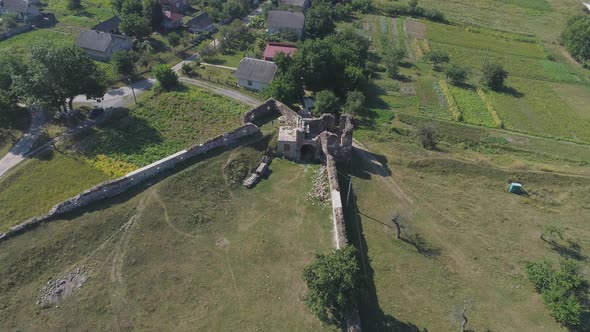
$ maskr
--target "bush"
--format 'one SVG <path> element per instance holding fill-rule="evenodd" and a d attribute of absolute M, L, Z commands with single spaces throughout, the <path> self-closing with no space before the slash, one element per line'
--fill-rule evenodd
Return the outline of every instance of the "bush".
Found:
<path fill-rule="evenodd" d="M 429 55 L 428 59 L 432 64 L 434 68 L 434 69 L 438 70 L 441 64 L 450 62 L 450 58 L 449 54 L 445 51 L 441 50 L 433 50 Z"/>
<path fill-rule="evenodd" d="M 418 128 L 418 136 L 423 147 L 430 150 L 435 150 L 437 146 L 437 136 L 435 130 L 433 126 L 429 124 L 425 124 L 427 125 L 423 125 Z"/>
<path fill-rule="evenodd" d="M 500 90 L 503 88 L 505 79 L 508 77 L 508 72 L 504 70 L 503 66 L 497 63 L 487 63 L 483 69 L 483 73 L 482 82 L 492 89 L 495 90 Z"/>
<path fill-rule="evenodd" d="M 445 73 L 447 80 L 456 85 L 456 84 L 460 84 L 465 82 L 469 75 L 467 70 L 461 66 L 456 64 L 452 64 L 445 69 Z"/>
<path fill-rule="evenodd" d="M 178 84 L 178 78 L 177 74 L 173 71 L 169 65 L 163 64 L 154 66 L 152 70 L 152 75 L 156 78 L 160 85 L 163 89 L 168 91 L 174 89 Z"/>
<path fill-rule="evenodd" d="M 568 20 L 566 27 L 561 36 L 561 41 L 567 50 L 577 61 L 582 62 L 590 60 L 590 43 L 587 41 L 590 40 L 590 16 L 577 16 Z"/>
<path fill-rule="evenodd" d="M 586 293 L 586 288 L 582 279 L 578 271 L 578 265 L 573 261 L 569 260 L 561 261 L 559 271 L 553 267 L 553 264 L 546 260 L 527 262 L 525 269 L 529 280 L 541 294 L 546 305 L 558 322 L 566 326 L 573 327 L 577 327 L 582 325 L 582 316 L 588 312 L 584 299 Z"/>
<path fill-rule="evenodd" d="M 313 111 L 314 116 L 320 116 L 325 113 L 333 114 L 337 114 L 339 110 L 339 101 L 335 94 L 331 91 L 327 90 L 324 90 L 316 93 L 314 106 Z"/>

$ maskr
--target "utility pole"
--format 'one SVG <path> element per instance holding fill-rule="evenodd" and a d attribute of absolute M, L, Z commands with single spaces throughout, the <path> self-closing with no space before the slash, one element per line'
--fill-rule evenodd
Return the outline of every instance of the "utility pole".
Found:
<path fill-rule="evenodd" d="M 130 84 L 130 85 L 134 99 L 136 105 L 137 103 L 137 101 L 134 89 L 133 84 L 129 76 L 127 79 Z"/>
<path fill-rule="evenodd" d="M 482 71 L 483 69 L 483 67 L 484 69 L 487 61 L 487 57 L 489 49 L 486 49 L 483 62 L 482 67 Z"/>
<path fill-rule="evenodd" d="M 349 182 L 348 191 L 347 195 L 346 206 L 348 206 L 350 197 L 351 190 L 352 184 L 352 178 L 349 178 Z"/>

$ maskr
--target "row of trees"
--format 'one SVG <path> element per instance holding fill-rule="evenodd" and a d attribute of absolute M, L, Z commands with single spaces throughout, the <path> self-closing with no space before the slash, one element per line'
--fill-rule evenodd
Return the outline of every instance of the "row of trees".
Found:
<path fill-rule="evenodd" d="M 0 98 L 2 102 L 10 105 L 5 109 L 14 109 L 16 102 L 31 103 L 41 103 L 51 108 L 64 110 L 71 109 L 74 97 L 78 95 L 85 95 L 89 98 L 101 98 L 107 90 L 107 83 L 105 75 L 88 56 L 85 52 L 75 46 L 59 46 L 47 44 L 32 47 L 27 57 L 23 59 L 4 54 L 0 58 Z"/>
<path fill-rule="evenodd" d="M 583 16 L 576 16 L 569 19 L 566 25 L 566 27 L 561 36 L 561 41 L 564 45 L 569 53 L 579 62 L 584 63 L 590 61 L 590 18 L 587 14 Z"/>

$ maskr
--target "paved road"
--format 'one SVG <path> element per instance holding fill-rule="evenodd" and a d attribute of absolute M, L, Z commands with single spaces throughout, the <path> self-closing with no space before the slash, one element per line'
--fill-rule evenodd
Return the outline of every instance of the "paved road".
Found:
<path fill-rule="evenodd" d="M 31 111 L 31 124 L 28 130 L 6 155 L 0 159 L 0 177 L 2 177 L 8 170 L 16 165 L 23 160 L 41 133 L 46 123 L 46 114 L 38 109 L 37 111 Z"/>
<path fill-rule="evenodd" d="M 96 100 L 88 100 L 85 96 L 81 95 L 74 98 L 74 103 L 81 103 L 94 106 L 99 106 L 105 108 L 113 107 L 114 108 L 127 106 L 134 102 L 131 86 L 124 86 L 119 88 L 110 90 L 104 95 L 101 102 L 97 102 Z M 151 78 L 132 83 L 132 85 L 136 95 L 137 96 L 151 88 L 155 84 L 155 79 Z"/>

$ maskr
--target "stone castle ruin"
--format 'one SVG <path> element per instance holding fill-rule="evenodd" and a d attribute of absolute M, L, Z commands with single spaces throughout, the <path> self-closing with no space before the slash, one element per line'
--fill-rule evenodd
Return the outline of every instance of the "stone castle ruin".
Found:
<path fill-rule="evenodd" d="M 338 161 L 349 160 L 352 149 L 352 135 L 353 129 L 352 116 L 345 114 L 340 117 L 339 121 L 332 114 L 324 114 L 319 118 L 304 118 L 282 103 L 273 99 L 270 99 L 248 112 L 244 116 L 244 123 L 253 122 L 263 117 L 279 113 L 282 121 L 285 125 L 279 128 L 278 145 L 278 154 L 288 159 L 299 161 L 309 161 L 315 159 L 325 160 L 326 155 L 330 154 Z"/>

